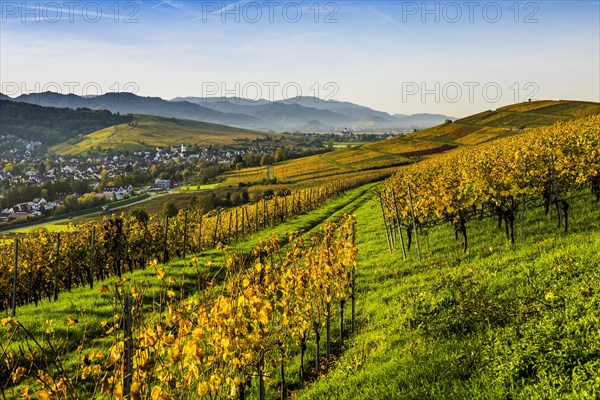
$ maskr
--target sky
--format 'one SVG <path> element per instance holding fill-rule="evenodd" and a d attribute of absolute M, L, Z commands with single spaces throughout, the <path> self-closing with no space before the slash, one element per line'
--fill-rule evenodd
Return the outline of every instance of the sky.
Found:
<path fill-rule="evenodd" d="M 258 1 L 193 1 L 189 0 L 101 1 L 16 1 L 0 0 L 0 92 L 13 97 L 25 93 L 45 91 L 91 95 L 115 91 L 124 91 L 169 99 L 187 96 L 236 96 L 274 100 L 302 95 L 356 103 L 393 114 L 436 113 L 460 117 L 530 99 L 570 99 L 600 102 L 600 0 L 572 1 Z"/>

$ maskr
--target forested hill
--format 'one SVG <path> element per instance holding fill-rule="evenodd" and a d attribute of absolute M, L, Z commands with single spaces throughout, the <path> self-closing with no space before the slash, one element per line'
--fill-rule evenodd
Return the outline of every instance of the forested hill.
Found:
<path fill-rule="evenodd" d="M 71 109 L 65 108 L 45 107 L 31 104 L 14 102 L 6 100 L 0 100 L 0 135 L 13 135 L 22 139 L 41 142 L 49 146 L 64 142 L 80 135 L 84 135 L 113 125 L 127 123 L 133 120 L 132 115 L 124 115 L 114 114 L 106 110 L 92 110 L 85 108 Z"/>

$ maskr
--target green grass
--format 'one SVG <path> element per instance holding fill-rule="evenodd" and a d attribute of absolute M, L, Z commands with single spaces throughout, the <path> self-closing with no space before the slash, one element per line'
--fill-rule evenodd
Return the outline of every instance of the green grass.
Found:
<path fill-rule="evenodd" d="M 212 183 L 214 184 L 198 185 L 188 185 L 182 186 L 176 189 L 176 191 L 182 192 L 193 191 L 199 191 L 215 189 L 220 184 L 218 183 Z"/>
<path fill-rule="evenodd" d="M 357 210 L 359 258 L 358 265 L 358 315 L 360 330 L 328 374 L 298 393 L 300 399 L 501 399 L 599 398 L 600 394 L 600 292 L 600 207 L 589 195 L 573 204 L 571 231 L 566 234 L 558 231 L 555 226 L 539 209 L 526 212 L 524 241 L 511 245 L 492 220 L 472 221 L 468 228 L 472 243 L 468 253 L 463 254 L 450 226 L 439 226 L 420 238 L 426 260 L 420 265 L 413 247 L 406 262 L 398 250 L 389 255 L 377 208 L 367 202 Z"/>
<path fill-rule="evenodd" d="M 342 149 L 350 147 L 352 147 L 363 146 L 361 145 L 368 143 L 366 142 L 345 142 L 343 141 L 339 142 L 335 141 L 337 142 L 333 142 L 333 145 L 334 149 Z"/>

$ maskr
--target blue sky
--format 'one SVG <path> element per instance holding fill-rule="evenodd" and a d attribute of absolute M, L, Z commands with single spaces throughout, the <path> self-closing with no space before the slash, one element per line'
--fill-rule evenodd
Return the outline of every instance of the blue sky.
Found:
<path fill-rule="evenodd" d="M 278 99 L 299 94 L 354 102 L 392 113 L 409 114 L 423 112 L 462 116 L 527 99 L 576 99 L 600 101 L 600 0 L 578 1 L 427 1 L 213 1 L 159 0 L 137 1 L 38 1 L 30 2 L 0 0 L 0 80 L 4 94 L 12 95 L 45 89 L 86 95 L 118 90 L 159 97 L 243 95 L 252 98 Z"/>

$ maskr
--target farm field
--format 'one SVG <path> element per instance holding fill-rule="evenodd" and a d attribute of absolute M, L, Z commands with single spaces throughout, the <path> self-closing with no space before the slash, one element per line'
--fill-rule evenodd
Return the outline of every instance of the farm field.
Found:
<path fill-rule="evenodd" d="M 182 144 L 197 144 L 201 146 L 216 145 L 231 145 L 240 140 L 254 140 L 258 138 L 264 138 L 265 134 L 257 131 L 204 122 L 145 115 L 135 115 L 134 124 L 122 124 L 109 127 L 86 135 L 77 143 L 68 142 L 54 146 L 51 150 L 60 155 L 72 155 L 81 154 L 93 149 L 98 151 L 113 150 L 125 151 L 142 150 L 153 150 L 158 147 L 176 146 Z"/>

